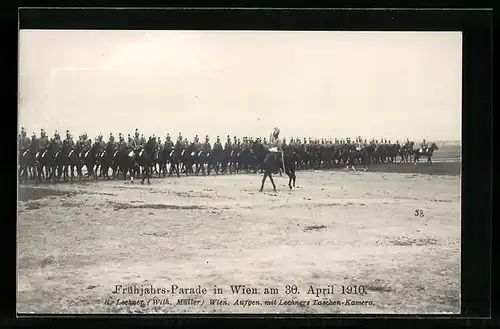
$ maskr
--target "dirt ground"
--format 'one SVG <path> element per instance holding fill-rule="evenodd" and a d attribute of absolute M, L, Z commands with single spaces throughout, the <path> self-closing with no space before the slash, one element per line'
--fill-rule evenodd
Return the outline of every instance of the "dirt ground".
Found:
<path fill-rule="evenodd" d="M 208 313 L 459 313 L 460 306 L 460 176 L 452 170 L 443 176 L 437 163 L 438 172 L 410 173 L 323 171 L 297 172 L 297 189 L 288 192 L 286 177 L 275 177 L 279 192 L 274 193 L 268 181 L 263 193 L 259 193 L 260 176 L 252 174 L 152 179 L 150 185 L 126 184 L 121 180 L 19 187 L 18 200 L 18 311 L 29 313 Z M 256 294 L 234 294 L 229 285 L 241 285 L 258 289 Z M 183 288 L 206 288 L 207 292 L 173 289 L 173 285 Z M 123 289 L 135 286 L 139 290 L 123 293 Z M 122 285 L 122 292 L 115 294 L 116 285 Z M 152 286 L 159 291 L 139 291 Z M 320 290 L 332 285 L 334 291 Z M 223 289 L 215 294 L 214 286 Z"/>

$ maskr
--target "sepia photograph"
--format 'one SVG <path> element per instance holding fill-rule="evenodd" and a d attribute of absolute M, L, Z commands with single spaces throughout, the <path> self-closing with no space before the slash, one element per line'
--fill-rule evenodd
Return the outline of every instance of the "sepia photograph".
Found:
<path fill-rule="evenodd" d="M 25 314 L 380 314 L 459 314 L 461 304 L 462 32 L 384 31 L 118 30 L 19 30 L 18 87 L 17 312 Z"/>

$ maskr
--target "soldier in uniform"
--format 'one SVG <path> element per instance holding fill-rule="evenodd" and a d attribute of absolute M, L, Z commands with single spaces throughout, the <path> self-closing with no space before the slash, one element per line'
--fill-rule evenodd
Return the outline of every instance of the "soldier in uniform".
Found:
<path fill-rule="evenodd" d="M 24 127 L 22 127 L 21 132 L 21 138 L 24 140 L 27 136 L 27 135 L 26 131 Z"/>
<path fill-rule="evenodd" d="M 97 141 L 96 141 L 101 149 L 104 148 L 105 144 L 104 139 L 103 141 L 103 136 L 100 132 L 97 139 Z"/>
<path fill-rule="evenodd" d="M 231 149 L 232 151 L 232 145 L 230 135 L 227 135 L 227 140 L 225 144 L 224 149 L 225 151 L 230 152 Z"/>
<path fill-rule="evenodd" d="M 125 146 L 126 145 L 125 140 L 121 133 L 119 133 L 119 145 L 120 149 L 124 147 L 122 146 Z"/>
<path fill-rule="evenodd" d="M 44 152 L 49 146 L 49 138 L 45 134 L 45 130 L 41 129 L 40 132 L 40 150 L 41 148 Z"/>
<path fill-rule="evenodd" d="M 66 130 L 66 139 L 65 139 L 70 149 L 74 149 L 75 146 L 70 134 L 69 130 Z"/>
<path fill-rule="evenodd" d="M 164 148 L 167 149 L 167 148 L 170 149 L 174 147 L 174 145 L 169 134 L 167 133 L 166 139 L 164 144 Z"/>
<path fill-rule="evenodd" d="M 266 146 L 267 146 L 268 142 L 265 136 L 263 140 L 263 145 Z"/>
<path fill-rule="evenodd" d="M 203 145 L 202 146 L 202 151 L 207 154 L 211 152 L 212 150 L 212 149 L 211 145 L 209 141 L 209 137 L 210 136 L 206 135 L 205 141 Z"/>
<path fill-rule="evenodd" d="M 92 145 L 92 140 L 90 138 L 86 138 L 85 141 L 87 149 L 91 149 L 90 148 Z"/>
<path fill-rule="evenodd" d="M 132 135 L 128 134 L 128 146 L 127 144 L 128 148 L 130 148 L 135 149 L 136 145 L 137 145 L 135 141 L 131 136 Z"/>
<path fill-rule="evenodd" d="M 109 143 L 113 145 L 114 148 L 115 143 L 115 139 L 112 133 L 113 132 L 110 132 L 109 137 Z"/>
<path fill-rule="evenodd" d="M 140 143 L 140 136 L 137 130 L 137 128 L 135 134 L 133 138 L 134 143 L 134 147 L 139 147 Z"/>
<path fill-rule="evenodd" d="M 57 146 L 57 149 L 60 149 L 62 144 L 60 137 L 59 132 L 56 130 L 54 134 L 54 140 Z"/>
<path fill-rule="evenodd" d="M 287 146 L 286 139 L 287 138 L 283 138 L 282 143 L 280 145 L 279 149 L 281 150 L 285 150 L 286 146 Z"/>
<path fill-rule="evenodd" d="M 30 140 L 28 136 L 27 138 L 27 133 L 24 127 L 22 127 L 21 132 L 21 143 L 23 147 L 24 148 L 28 148 L 30 145 Z"/>
<path fill-rule="evenodd" d="M 282 151 L 281 150 L 282 143 L 279 137 L 280 130 L 278 129 L 280 128 L 275 127 L 271 135 L 271 139 L 269 143 L 270 148 L 277 148 L 278 151 Z"/>
<path fill-rule="evenodd" d="M 157 143 L 159 152 L 162 152 L 164 146 L 162 142 L 161 143 L 161 139 L 159 135 L 157 138 Z"/>
<path fill-rule="evenodd" d="M 237 144 L 238 140 L 237 142 L 237 138 L 238 137 L 234 136 L 233 145 L 233 150 L 237 147 L 238 143 Z"/>
<path fill-rule="evenodd" d="M 422 152 L 426 152 L 427 151 L 427 147 L 428 147 L 427 143 L 425 139 L 424 138 L 421 144 L 421 148 Z"/>
<path fill-rule="evenodd" d="M 194 151 L 198 154 L 201 150 L 201 146 L 202 146 L 200 142 L 199 143 L 199 139 L 198 135 L 195 135 L 193 143 Z"/>
<path fill-rule="evenodd" d="M 141 134 L 140 143 L 141 146 L 143 147 L 146 143 L 146 139 L 143 134 Z"/>
<path fill-rule="evenodd" d="M 218 136 L 217 135 L 216 142 L 214 144 L 214 148 L 213 146 L 214 151 L 222 151 L 222 145 L 220 141 L 220 137 Z"/>

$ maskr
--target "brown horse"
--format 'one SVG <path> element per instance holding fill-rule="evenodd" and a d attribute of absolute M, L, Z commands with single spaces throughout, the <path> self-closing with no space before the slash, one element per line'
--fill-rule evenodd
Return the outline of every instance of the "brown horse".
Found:
<path fill-rule="evenodd" d="M 427 161 L 426 164 L 432 164 L 432 160 L 431 160 L 434 151 L 439 149 L 436 143 L 432 143 L 430 147 L 429 146 L 426 150 L 416 149 L 418 150 L 413 150 L 414 162 L 414 164 L 418 163 L 420 157 L 427 157 Z"/>

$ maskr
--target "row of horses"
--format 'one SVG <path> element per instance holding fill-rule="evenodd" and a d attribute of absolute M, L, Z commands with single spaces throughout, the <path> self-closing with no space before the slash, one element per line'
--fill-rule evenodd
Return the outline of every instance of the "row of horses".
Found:
<path fill-rule="evenodd" d="M 262 189 L 267 176 L 271 181 L 274 189 L 276 189 L 272 175 L 282 171 L 289 175 L 289 189 L 295 187 L 295 162 L 292 156 L 283 157 L 279 152 L 271 152 L 262 145 L 256 145 L 249 151 L 248 158 L 246 152 L 205 152 L 196 150 L 193 144 L 185 148 L 178 145 L 172 148 L 157 149 L 154 140 L 150 140 L 142 147 L 138 148 L 122 147 L 117 149 L 113 143 L 108 143 L 103 147 L 97 143 L 92 144 L 88 149 L 78 144 L 73 149 L 67 140 L 63 141 L 61 147 L 55 140 L 51 140 L 46 150 L 39 150 L 34 142 L 30 147 L 19 151 L 19 182 L 27 182 L 29 177 L 35 180 L 37 184 L 50 180 L 54 182 L 62 178 L 66 181 L 84 178 L 83 168 L 86 168 L 86 176 L 97 180 L 99 176 L 108 179 L 122 176 L 125 181 L 133 182 L 134 178 L 141 178 L 141 184 L 147 179 L 148 185 L 154 171 L 160 177 L 171 176 L 174 172 L 179 178 L 182 171 L 187 175 L 198 175 L 201 171 L 203 175 L 210 175 L 212 171 L 220 174 L 254 170 L 254 172 L 260 171 L 264 174 L 262 182 Z M 110 178 L 110 168 L 112 173 Z"/>
<path fill-rule="evenodd" d="M 210 174 L 214 170 L 217 174 L 247 172 L 263 172 L 262 187 L 268 176 L 275 188 L 272 174 L 284 172 L 289 176 L 289 189 L 295 186 L 295 169 L 311 169 L 332 168 L 339 165 L 354 168 L 354 165 L 362 165 L 365 170 L 373 163 L 395 163 L 398 155 L 401 157 L 400 162 L 409 162 L 409 157 L 413 155 L 415 164 L 421 156 L 427 157 L 428 163 L 432 163 L 431 156 L 437 148 L 435 142 L 426 150 L 415 150 L 411 147 L 390 147 L 369 145 L 361 148 L 350 145 L 289 145 L 284 148 L 283 153 L 271 152 L 262 144 L 254 143 L 248 148 L 241 150 L 216 150 L 205 152 L 196 149 L 193 144 L 186 147 L 179 144 L 174 147 L 158 149 L 153 139 L 149 141 L 141 148 L 117 147 L 114 143 L 101 144 L 95 143 L 88 148 L 83 147 L 79 142 L 74 149 L 66 139 L 61 145 L 52 139 L 46 150 L 40 150 L 33 144 L 19 153 L 19 180 L 27 182 L 29 176 L 39 183 L 45 180 L 58 180 L 62 177 L 65 181 L 84 178 L 82 168 L 86 168 L 87 176 L 95 179 L 99 177 L 110 178 L 109 171 L 112 171 L 111 178 L 122 177 L 133 182 L 134 178 L 142 178 L 141 183 L 151 178 L 153 173 L 157 173 L 159 177 L 171 176 L 174 172 L 180 177 L 181 172 L 187 175 Z"/>

